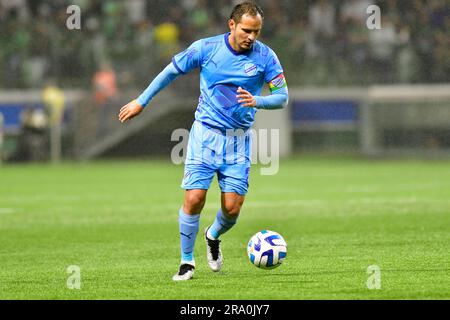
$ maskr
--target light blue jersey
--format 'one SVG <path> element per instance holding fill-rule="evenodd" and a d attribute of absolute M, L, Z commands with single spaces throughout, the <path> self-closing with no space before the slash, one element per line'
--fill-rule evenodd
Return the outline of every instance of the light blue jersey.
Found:
<path fill-rule="evenodd" d="M 255 96 L 260 96 L 265 83 L 269 83 L 283 73 L 282 67 L 275 53 L 267 46 L 256 40 L 251 50 L 244 52 L 236 52 L 229 43 L 228 39 L 229 33 L 199 40 L 193 43 L 189 48 L 173 57 L 172 63 L 181 74 L 187 73 L 196 68 L 200 68 L 200 94 L 199 103 L 195 115 L 196 120 L 212 128 L 227 129 L 247 129 L 252 126 L 257 108 L 243 107 L 238 103 L 236 96 L 238 87 L 245 89 Z"/>
<path fill-rule="evenodd" d="M 251 133 L 248 129 L 252 126 L 258 109 L 274 110 L 286 107 L 288 100 L 288 90 L 281 65 L 275 53 L 263 43 L 256 41 L 250 50 L 243 52 L 236 52 L 229 43 L 228 38 L 230 33 L 195 41 L 189 48 L 173 57 L 172 62 L 157 76 L 143 93 L 137 98 L 137 102 L 143 107 L 147 106 L 154 96 L 178 77 L 195 69 L 200 68 L 200 97 L 189 139 L 185 165 L 185 173 L 181 187 L 187 190 L 196 189 L 208 189 L 216 173 L 222 192 L 234 192 L 241 195 L 246 195 L 249 184 L 249 174 L 251 163 Z M 251 93 L 256 101 L 256 107 L 242 106 L 237 97 L 239 87 Z M 269 84 L 271 95 L 262 97 L 261 93 L 265 83 Z"/>

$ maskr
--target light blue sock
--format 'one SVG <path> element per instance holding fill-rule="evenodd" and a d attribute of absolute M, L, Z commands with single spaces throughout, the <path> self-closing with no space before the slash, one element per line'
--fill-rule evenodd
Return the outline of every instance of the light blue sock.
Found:
<path fill-rule="evenodd" d="M 221 209 L 217 212 L 216 218 L 214 222 L 208 231 L 208 237 L 211 239 L 215 240 L 219 238 L 219 236 L 223 234 L 233 227 L 236 224 L 238 217 L 234 217 L 225 215 Z"/>
<path fill-rule="evenodd" d="M 194 248 L 195 242 L 199 227 L 200 214 L 190 215 L 186 214 L 183 210 L 183 208 L 180 208 L 179 213 L 179 227 L 180 233 L 181 255 L 181 263 L 194 263 Z"/>

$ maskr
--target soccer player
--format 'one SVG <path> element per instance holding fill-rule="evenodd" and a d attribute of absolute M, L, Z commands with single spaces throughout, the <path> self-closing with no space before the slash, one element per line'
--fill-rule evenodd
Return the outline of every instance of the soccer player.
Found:
<path fill-rule="evenodd" d="M 171 63 L 152 81 L 147 89 L 136 99 L 120 109 L 119 119 L 122 123 L 140 114 L 156 94 L 179 76 L 187 73 L 196 68 L 200 68 L 200 96 L 194 122 L 191 129 L 186 157 L 184 176 L 181 187 L 185 189 L 184 203 L 179 212 L 179 224 L 181 251 L 181 262 L 178 272 L 173 276 L 173 280 L 190 280 L 193 276 L 195 267 L 194 247 L 199 227 L 200 214 L 204 206 L 208 189 L 212 180 L 216 173 L 221 191 L 221 205 L 212 224 L 206 228 L 204 235 L 206 243 L 208 264 L 212 271 L 216 272 L 222 269 L 223 260 L 219 237 L 236 225 L 248 188 L 248 179 L 251 162 L 250 157 L 251 142 L 250 129 L 258 109 L 271 110 L 284 108 L 288 102 L 288 91 L 282 67 L 275 53 L 269 47 L 257 40 L 263 25 L 264 14 L 260 7 L 252 2 L 246 1 L 234 7 L 228 22 L 230 32 L 209 38 L 198 40 L 184 51 L 174 56 Z M 267 96 L 261 96 L 264 83 L 268 83 L 271 93 Z"/>

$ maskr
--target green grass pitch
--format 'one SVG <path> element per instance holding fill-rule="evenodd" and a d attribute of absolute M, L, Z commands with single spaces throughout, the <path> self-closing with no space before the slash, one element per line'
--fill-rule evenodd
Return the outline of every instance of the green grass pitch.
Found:
<path fill-rule="evenodd" d="M 261 176 L 258 166 L 252 167 L 249 193 L 237 226 L 222 237 L 224 264 L 222 272 L 214 273 L 207 268 L 205 244 L 202 235 L 204 228 L 212 222 L 219 205 L 220 194 L 216 180 L 212 185 L 202 217 L 195 250 L 197 268 L 193 280 L 181 283 L 170 280 L 179 264 L 178 210 L 182 203 L 183 191 L 179 187 L 184 167 L 161 161 L 109 161 L 80 164 L 44 165 L 3 165 L 0 170 L 0 299 L 336 299 L 450 299 L 450 163 L 442 161 L 376 161 L 342 158 L 297 158 L 281 161 L 279 174 L 272 176 Z M 246 244 L 254 233 L 265 228 L 280 232 L 289 244 L 287 258 L 278 269 L 264 271 L 251 265 L 246 254 Z M 72 265 L 80 267 L 80 289 L 69 289 L 67 268 Z M 374 265 L 380 268 L 380 289 L 369 289 L 367 283 L 369 278 L 368 267 Z"/>

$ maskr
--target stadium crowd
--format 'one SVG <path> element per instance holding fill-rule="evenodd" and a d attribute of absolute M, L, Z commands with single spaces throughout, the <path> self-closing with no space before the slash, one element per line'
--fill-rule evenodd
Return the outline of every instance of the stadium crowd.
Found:
<path fill-rule="evenodd" d="M 46 78 L 56 79 L 62 86 L 89 87 L 102 66 L 108 65 L 114 69 L 120 86 L 136 86 L 142 89 L 161 68 L 169 62 L 172 55 L 184 48 L 196 39 L 226 32 L 228 28 L 226 23 L 233 5 L 238 1 L 220 0 L 65 0 L 0 0 L 0 88 L 40 88 Z M 261 40 L 270 45 L 278 54 L 284 66 L 290 85 L 358 85 L 376 83 L 413 83 L 448 82 L 450 78 L 450 5 L 447 0 L 346 0 L 342 1 L 332 0 L 259 0 L 266 17 Z M 69 30 L 66 26 L 68 5 L 77 4 L 81 9 L 81 30 Z M 381 30 L 369 30 L 366 24 L 369 15 L 366 10 L 373 3 L 381 8 Z"/>

